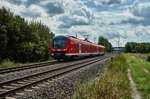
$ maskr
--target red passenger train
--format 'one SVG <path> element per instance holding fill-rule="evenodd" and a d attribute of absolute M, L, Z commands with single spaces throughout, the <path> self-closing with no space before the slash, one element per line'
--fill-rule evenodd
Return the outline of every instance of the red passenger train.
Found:
<path fill-rule="evenodd" d="M 83 40 L 78 39 L 74 37 L 68 36 L 69 37 L 65 36 L 57 36 L 53 39 L 51 49 L 51 53 L 52 57 L 58 60 L 63 59 L 69 59 L 80 58 L 92 56 L 104 55 L 105 54 L 105 50 L 106 50 L 104 46 L 99 45 Z"/>

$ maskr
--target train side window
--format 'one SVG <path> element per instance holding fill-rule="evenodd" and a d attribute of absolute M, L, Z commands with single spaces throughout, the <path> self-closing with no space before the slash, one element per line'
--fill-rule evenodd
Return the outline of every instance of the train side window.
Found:
<path fill-rule="evenodd" d="M 77 49 L 79 49 L 79 45 L 77 45 Z"/>
<path fill-rule="evenodd" d="M 77 43 L 76 47 L 77 51 L 79 49 L 79 45 Z"/>
<path fill-rule="evenodd" d="M 74 49 L 76 49 L 76 45 L 74 43 Z"/>
<path fill-rule="evenodd" d="M 79 46 L 75 44 L 74 45 L 74 49 L 77 50 L 78 50 Z"/>
<path fill-rule="evenodd" d="M 82 50 L 84 51 L 84 46 L 82 46 Z"/>

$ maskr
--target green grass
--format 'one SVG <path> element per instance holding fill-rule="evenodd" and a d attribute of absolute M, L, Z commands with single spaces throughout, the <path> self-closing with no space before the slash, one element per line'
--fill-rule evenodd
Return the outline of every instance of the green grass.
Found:
<path fill-rule="evenodd" d="M 0 68 L 7 68 L 19 66 L 23 66 L 24 65 L 20 63 L 16 63 L 9 60 L 5 60 L 0 63 Z"/>
<path fill-rule="evenodd" d="M 148 57 L 149 55 L 150 57 L 150 54 L 144 54 L 136 53 L 132 53 L 132 56 L 137 57 L 135 58 L 141 59 L 147 61 Z M 130 53 L 130 55 L 131 55 L 131 54 Z"/>
<path fill-rule="evenodd" d="M 132 76 L 133 79 L 136 84 L 136 86 L 142 95 L 143 98 L 146 99 L 150 99 L 150 74 L 147 73 L 143 70 L 145 69 L 150 72 L 150 63 L 148 62 L 147 62 L 139 57 L 138 58 L 134 55 L 130 54 L 126 54 L 126 58 L 128 59 L 127 61 L 128 65 L 131 70 Z"/>
<path fill-rule="evenodd" d="M 1 62 L 0 63 L 0 69 L 5 68 L 18 67 L 27 65 L 39 63 L 44 63 L 42 62 L 27 63 L 17 63 L 9 60 L 5 60 Z M 45 61 L 43 62 L 55 61 L 55 60 L 51 58 L 47 61 Z"/>
<path fill-rule="evenodd" d="M 127 67 L 125 55 L 121 54 L 111 62 L 110 66 L 103 71 L 103 73 L 99 73 L 100 75 L 96 77 L 93 81 L 86 83 L 88 84 L 83 84 L 79 90 L 74 94 L 73 98 L 76 99 L 132 99 L 131 97 L 129 81 L 127 75 Z"/>

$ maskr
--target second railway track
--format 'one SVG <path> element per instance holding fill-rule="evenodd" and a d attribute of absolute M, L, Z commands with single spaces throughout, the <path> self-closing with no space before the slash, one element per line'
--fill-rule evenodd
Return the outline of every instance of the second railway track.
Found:
<path fill-rule="evenodd" d="M 36 74 L 31 75 L 29 76 L 23 77 L 16 79 L 0 83 L 0 96 L 1 98 L 5 98 L 5 97 L 13 94 L 17 92 L 18 91 L 23 90 L 32 86 L 34 86 L 39 83 L 49 80 L 50 80 L 65 74 L 78 69 L 89 65 L 105 59 L 107 58 L 111 58 L 108 56 L 102 56 L 104 57 L 97 58 L 90 61 L 85 61 L 81 63 L 71 64 L 73 65 L 68 65 L 63 67 L 57 68 L 44 72 Z"/>
<path fill-rule="evenodd" d="M 23 70 L 34 68 L 36 68 L 49 65 L 57 64 L 59 62 L 57 61 L 53 61 L 51 62 L 47 62 L 34 64 L 23 66 L 18 67 L 14 67 L 10 68 L 0 69 L 0 74 L 4 74 L 18 71 Z"/>
<path fill-rule="evenodd" d="M 58 61 L 45 62 L 41 63 L 32 64 L 23 66 L 17 67 L 8 68 L 0 69 L 0 75 L 7 74 L 5 73 L 10 73 L 18 71 L 23 71 L 24 70 L 36 68 L 43 67 L 45 66 L 58 64 L 63 63 L 67 63 L 69 61 L 70 62 L 72 61 L 70 60 L 71 61 L 68 60 L 67 62 L 65 61 L 58 62 Z"/>

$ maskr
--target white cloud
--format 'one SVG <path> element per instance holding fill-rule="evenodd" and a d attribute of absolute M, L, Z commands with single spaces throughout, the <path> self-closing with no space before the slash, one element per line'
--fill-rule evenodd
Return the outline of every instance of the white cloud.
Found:
<path fill-rule="evenodd" d="M 85 0 L 87 1 L 81 0 L 36 0 L 38 1 L 30 0 L 1 0 L 0 7 L 4 6 L 4 7 L 8 8 L 13 12 L 16 14 L 20 15 L 26 19 L 35 20 L 41 21 L 49 27 L 50 27 L 53 32 L 57 35 L 61 34 L 66 35 L 74 35 L 74 37 L 77 32 L 78 33 L 78 37 L 83 39 L 83 35 L 85 34 L 89 34 L 90 35 L 90 39 L 92 42 L 94 37 L 103 36 L 109 39 L 109 40 L 115 47 L 118 44 L 114 41 L 119 37 L 120 37 L 123 46 L 126 42 L 131 41 L 138 41 L 140 42 L 145 41 L 150 42 L 150 31 L 149 33 L 150 27 L 150 18 L 149 20 L 150 12 L 150 3 L 145 1 L 144 2 L 140 1 L 131 0 L 130 2 L 125 0 Z M 114 5 L 116 6 L 111 6 Z"/>

